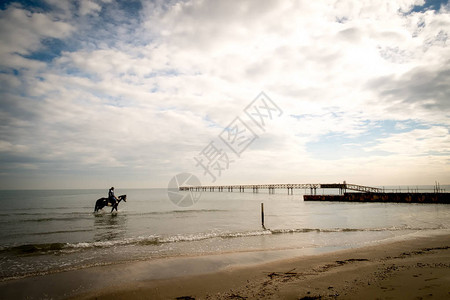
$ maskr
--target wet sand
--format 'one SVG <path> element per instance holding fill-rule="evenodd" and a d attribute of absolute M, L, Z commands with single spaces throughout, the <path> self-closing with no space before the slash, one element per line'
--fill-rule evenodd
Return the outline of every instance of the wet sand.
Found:
<path fill-rule="evenodd" d="M 350 249 L 316 255 L 309 255 L 296 258 L 249 265 L 251 253 L 163 259 L 156 262 L 138 262 L 109 266 L 102 266 L 10 281 L 0 282 L 0 299 L 11 299 L 69 298 L 78 299 L 249 299 L 450 299 L 450 234 L 445 234 L 398 241 L 360 248 Z"/>

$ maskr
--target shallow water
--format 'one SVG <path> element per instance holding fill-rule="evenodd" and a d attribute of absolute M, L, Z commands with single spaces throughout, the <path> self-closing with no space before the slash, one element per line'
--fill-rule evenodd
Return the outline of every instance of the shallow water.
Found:
<path fill-rule="evenodd" d="M 181 208 L 173 204 L 168 198 L 166 189 L 139 189 L 123 190 L 117 189 L 116 195 L 126 194 L 128 202 L 120 202 L 118 213 L 111 214 L 107 208 L 99 214 L 93 214 L 95 200 L 105 196 L 107 190 L 0 191 L 0 203 L 3 209 L 0 213 L 0 278 L 4 280 L 25 276 L 120 262 L 183 256 L 237 252 L 257 252 L 273 250 L 284 250 L 291 255 L 359 246 L 425 230 L 436 231 L 450 229 L 450 209 L 449 205 L 431 204 L 360 203 L 303 202 L 302 191 L 295 190 L 293 196 L 279 191 L 275 194 L 269 194 L 263 190 L 256 194 L 249 192 L 203 192 L 200 199 L 193 207 Z M 266 231 L 262 229 L 260 206 L 264 202 Z"/>

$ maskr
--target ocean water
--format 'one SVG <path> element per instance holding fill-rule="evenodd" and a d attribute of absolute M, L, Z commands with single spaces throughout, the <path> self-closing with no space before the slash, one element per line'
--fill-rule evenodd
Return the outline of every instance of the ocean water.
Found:
<path fill-rule="evenodd" d="M 166 189 L 116 189 L 116 195 L 127 194 L 127 202 L 121 202 L 117 213 L 111 214 L 108 208 L 98 213 L 93 213 L 95 201 L 107 194 L 106 190 L 50 190 L 28 191 L 0 191 L 0 281 L 23 277 L 130 261 L 151 260 L 172 257 L 241 252 L 262 252 L 275 251 L 281 255 L 299 255 L 361 246 L 420 232 L 448 231 L 450 227 L 450 206 L 441 204 L 353 203 L 321 202 L 303 202 L 303 190 L 294 190 L 294 195 L 289 195 L 283 190 L 277 190 L 274 195 L 260 189 L 259 193 L 245 192 L 203 192 L 195 205 L 186 208 L 178 207 L 169 200 Z M 266 231 L 261 226 L 261 203 L 264 203 Z"/>

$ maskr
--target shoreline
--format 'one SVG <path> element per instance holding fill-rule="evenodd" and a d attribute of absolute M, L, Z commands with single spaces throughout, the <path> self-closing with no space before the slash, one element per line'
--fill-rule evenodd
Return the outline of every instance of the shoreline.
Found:
<path fill-rule="evenodd" d="M 63 299 L 167 299 L 181 297 L 191 297 L 197 299 L 263 298 L 270 299 L 282 298 L 287 299 L 299 299 L 306 297 L 357 299 L 354 295 L 366 296 L 377 295 L 381 297 L 400 297 L 402 293 L 415 293 L 418 297 L 423 292 L 443 298 L 450 297 L 450 233 L 443 233 L 439 235 L 426 236 L 422 233 L 412 237 L 383 242 L 368 246 L 285 259 L 281 259 L 264 262 L 251 253 L 161 259 L 157 261 L 145 261 L 89 268 L 1 282 L 0 287 L 0 295 L 2 299 L 44 298 Z"/>

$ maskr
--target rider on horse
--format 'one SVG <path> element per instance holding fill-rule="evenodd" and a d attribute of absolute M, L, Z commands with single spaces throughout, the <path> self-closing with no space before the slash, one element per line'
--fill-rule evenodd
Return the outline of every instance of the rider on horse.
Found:
<path fill-rule="evenodd" d="M 103 197 L 97 200 L 95 204 L 94 211 L 94 212 L 98 212 L 98 210 L 103 209 L 103 207 L 107 206 L 111 206 L 112 207 L 111 214 L 114 210 L 118 211 L 118 205 L 122 200 L 126 202 L 127 195 L 121 195 L 117 198 L 114 194 L 114 187 L 110 187 L 108 194 L 108 198 Z"/>
<path fill-rule="evenodd" d="M 113 206 L 118 203 L 118 199 L 117 198 L 114 194 L 114 187 L 112 187 L 109 189 L 108 196 L 108 202 L 110 202 L 112 206 Z"/>

